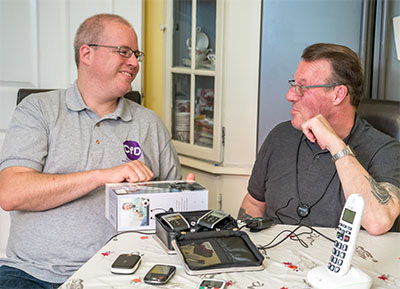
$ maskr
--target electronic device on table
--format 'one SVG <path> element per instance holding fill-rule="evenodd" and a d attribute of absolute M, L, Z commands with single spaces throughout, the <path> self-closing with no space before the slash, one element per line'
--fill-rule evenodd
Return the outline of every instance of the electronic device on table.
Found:
<path fill-rule="evenodd" d="M 212 210 L 210 211 L 202 216 L 202 217 L 198 219 L 197 224 L 204 227 L 212 229 L 220 222 L 224 220 L 226 218 L 230 216 L 230 215 L 222 211 L 216 210 Z"/>
<path fill-rule="evenodd" d="M 264 257 L 257 248 L 246 232 L 238 230 L 207 230 L 209 231 L 191 232 L 178 235 L 172 241 L 172 245 L 180 260 L 187 275 L 200 275 L 233 272 L 256 271 L 264 269 L 263 263 Z"/>
<path fill-rule="evenodd" d="M 156 228 L 156 233 L 154 238 L 168 254 L 176 254 L 171 241 L 181 234 L 192 232 L 214 231 L 223 230 L 231 230 L 238 229 L 237 221 L 230 215 L 222 211 L 208 210 L 200 210 L 196 211 L 189 211 L 173 212 L 171 211 L 155 214 Z"/>
<path fill-rule="evenodd" d="M 113 263 L 111 267 L 111 272 L 117 274 L 133 274 L 139 266 L 141 262 L 141 258 L 140 255 L 134 254 L 122 254 L 117 257 L 117 258 Z"/>
<path fill-rule="evenodd" d="M 176 231 L 181 231 L 185 230 L 190 229 L 190 225 L 186 219 L 179 213 L 172 213 L 170 214 L 169 214 L 161 216 L 161 217 L 170 227 L 172 229 Z"/>
<path fill-rule="evenodd" d="M 246 224 L 245 226 L 250 229 L 250 232 L 258 232 L 268 228 L 272 226 L 273 224 L 273 220 L 268 218 L 252 218 L 248 220 L 246 220 Z"/>
<path fill-rule="evenodd" d="M 352 194 L 349 197 L 342 212 L 333 248 L 331 257 L 327 267 L 329 271 L 340 276 L 346 275 L 350 267 L 353 254 L 355 250 L 357 238 L 360 229 L 362 216 L 364 208 L 364 199 L 359 195 Z"/>
<path fill-rule="evenodd" d="M 342 211 L 334 244 L 330 258 L 327 266 L 320 266 L 313 269 L 308 273 L 307 278 L 313 287 L 326 289 L 333 288 L 357 288 L 359 289 L 370 288 L 372 281 L 369 276 L 359 269 L 351 265 L 352 257 L 356 247 L 357 237 L 360 229 L 364 206 L 364 201 L 361 195 L 357 194 L 351 194 L 348 198 Z"/>
<path fill-rule="evenodd" d="M 202 279 L 196 289 L 224 289 L 226 285 L 226 281 L 222 280 L 214 279 Z"/>
<path fill-rule="evenodd" d="M 144 282 L 149 284 L 158 285 L 166 284 L 172 277 L 175 273 L 176 271 L 176 267 L 171 265 L 157 264 L 156 264 L 148 271 L 144 277 Z"/>

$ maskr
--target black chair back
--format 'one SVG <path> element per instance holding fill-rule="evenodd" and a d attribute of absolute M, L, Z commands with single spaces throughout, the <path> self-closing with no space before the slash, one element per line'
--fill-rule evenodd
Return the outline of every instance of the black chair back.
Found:
<path fill-rule="evenodd" d="M 360 103 L 357 112 L 360 117 L 366 120 L 373 126 L 377 129 L 391 136 L 400 141 L 400 102 L 398 101 L 385 100 L 367 99 L 363 99 Z"/>
<path fill-rule="evenodd" d="M 30 94 L 35 93 L 45 92 L 53 90 L 54 89 L 48 89 L 30 88 L 22 88 L 18 90 L 17 97 L 17 106 L 20 102 L 20 101 Z M 124 97 L 133 101 L 139 104 L 141 104 L 141 95 L 139 91 L 131 91 L 124 95 Z"/>

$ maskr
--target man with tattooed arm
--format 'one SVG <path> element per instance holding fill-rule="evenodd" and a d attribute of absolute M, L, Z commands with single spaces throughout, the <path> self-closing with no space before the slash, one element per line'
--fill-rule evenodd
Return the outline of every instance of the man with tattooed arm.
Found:
<path fill-rule="evenodd" d="M 253 217 L 272 218 L 275 223 L 296 224 L 331 227 L 337 227 L 344 204 L 350 194 L 358 193 L 364 198 L 365 206 L 362 222 L 362 226 L 372 235 L 382 234 L 392 229 L 397 221 L 400 211 L 400 143 L 393 138 L 377 130 L 357 115 L 356 110 L 364 92 L 363 74 L 359 59 L 349 47 L 333 44 L 318 43 L 307 47 L 304 51 L 293 80 L 289 80 L 290 87 L 287 94 L 287 100 L 292 103 L 292 120 L 277 125 L 268 135 L 258 154 L 248 186 L 248 192 L 244 198 L 240 209 L 238 218 L 242 220 Z"/>

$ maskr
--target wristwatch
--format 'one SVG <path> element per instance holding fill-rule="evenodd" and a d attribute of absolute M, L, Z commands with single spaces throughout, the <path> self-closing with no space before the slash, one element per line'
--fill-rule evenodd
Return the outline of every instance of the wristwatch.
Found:
<path fill-rule="evenodd" d="M 348 145 L 345 145 L 347 146 L 332 156 L 332 161 L 335 162 L 343 157 L 347 155 L 351 155 L 351 156 L 355 157 L 355 154 L 352 148 Z"/>

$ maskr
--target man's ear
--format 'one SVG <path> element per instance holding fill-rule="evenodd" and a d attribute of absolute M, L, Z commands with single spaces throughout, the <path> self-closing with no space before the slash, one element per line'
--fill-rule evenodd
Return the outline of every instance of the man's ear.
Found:
<path fill-rule="evenodd" d="M 81 46 L 79 50 L 80 54 L 80 63 L 85 63 L 83 64 L 89 65 L 91 61 L 93 54 L 93 50 L 87 45 L 85 44 Z"/>
<path fill-rule="evenodd" d="M 341 104 L 348 94 L 348 90 L 346 86 L 347 85 L 339 85 L 334 88 L 334 96 L 333 103 L 334 105 L 338 105 Z"/>

